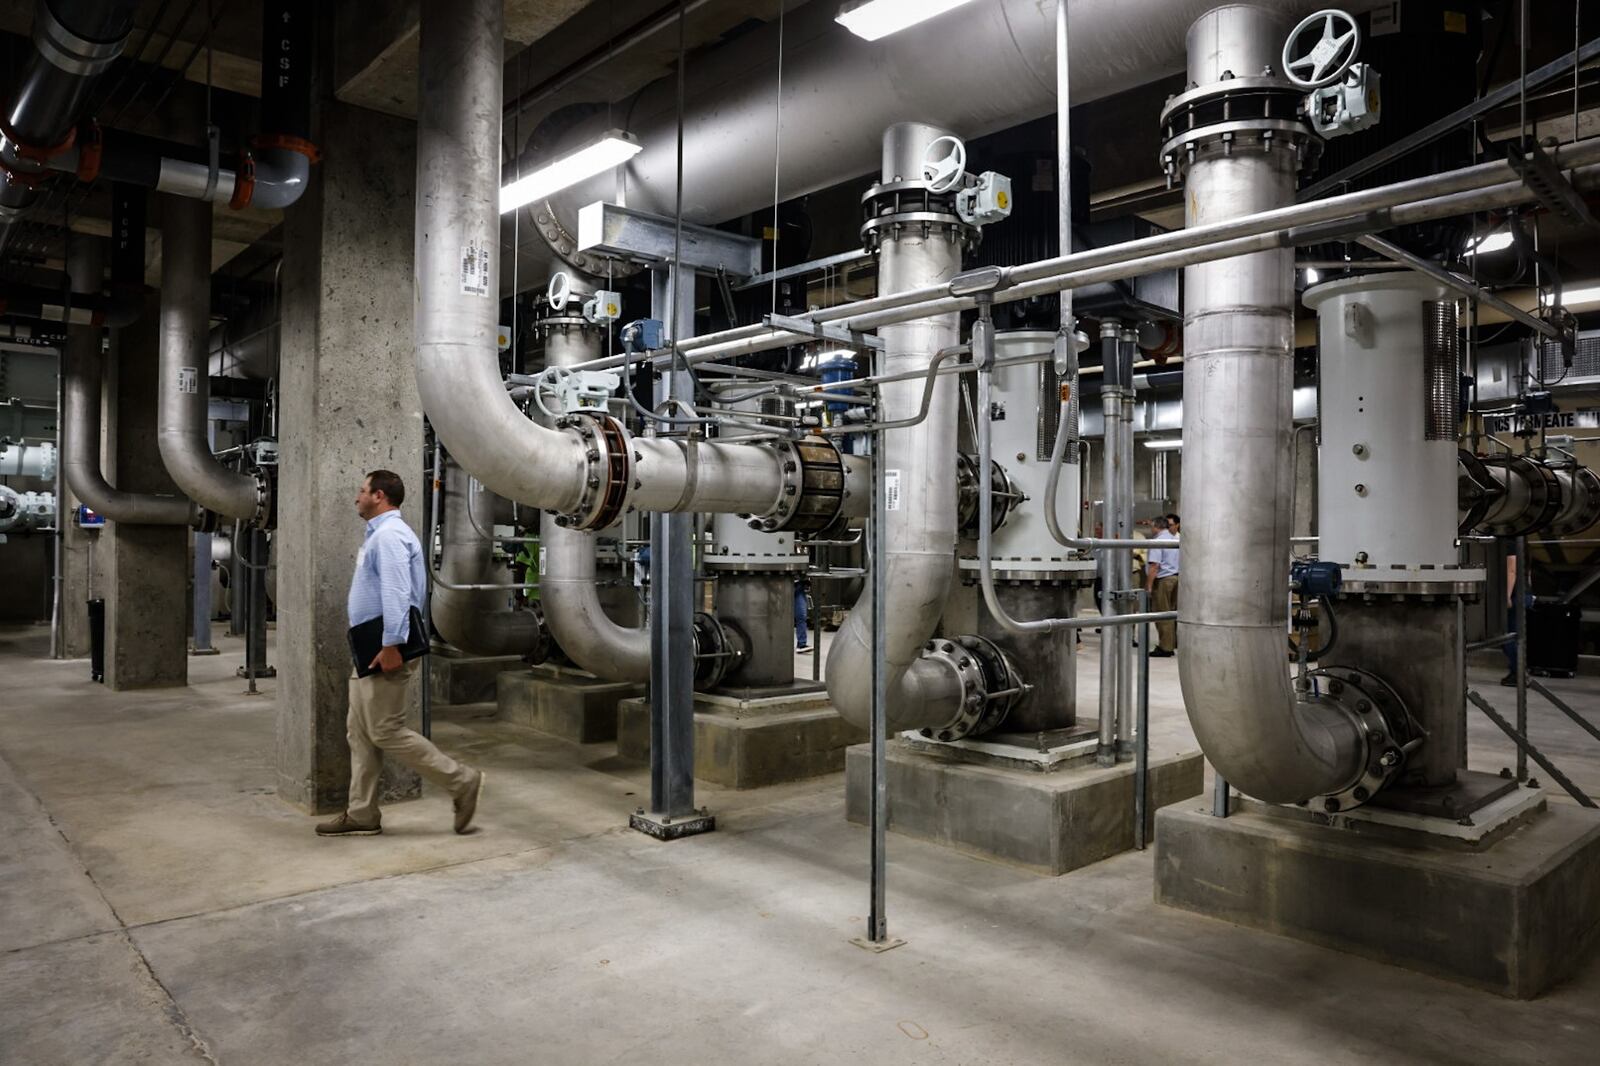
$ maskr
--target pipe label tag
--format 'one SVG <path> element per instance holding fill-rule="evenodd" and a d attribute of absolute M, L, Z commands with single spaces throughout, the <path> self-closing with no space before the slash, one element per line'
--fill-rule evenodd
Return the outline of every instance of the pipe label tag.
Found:
<path fill-rule="evenodd" d="M 185 394 L 194 394 L 198 392 L 198 371 L 196 367 L 179 367 L 177 387 L 179 392 Z"/>
<path fill-rule="evenodd" d="M 897 469 L 886 469 L 884 473 L 885 489 L 885 506 L 887 511 L 898 511 L 901 506 L 901 494 L 900 479 L 901 471 Z"/>
<path fill-rule="evenodd" d="M 489 296 L 490 251 L 486 240 L 476 238 L 461 247 L 460 291 L 464 294 L 485 297 Z"/>
<path fill-rule="evenodd" d="M 544 546 L 540 546 L 538 553 L 538 573 L 540 577 L 546 576 L 547 550 Z"/>

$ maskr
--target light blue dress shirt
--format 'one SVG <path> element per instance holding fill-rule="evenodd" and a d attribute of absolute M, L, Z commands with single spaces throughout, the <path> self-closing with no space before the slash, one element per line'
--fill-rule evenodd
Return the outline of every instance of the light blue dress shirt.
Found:
<path fill-rule="evenodd" d="M 1158 566 L 1156 577 L 1161 578 L 1176 576 L 1180 571 L 1180 549 L 1170 548 L 1151 548 L 1148 553 L 1148 562 Z M 1155 541 L 1179 539 L 1170 531 L 1164 529 L 1151 538 Z"/>
<path fill-rule="evenodd" d="M 348 624 L 352 627 L 382 615 L 383 621 L 383 645 L 402 646 L 410 632 L 409 608 L 416 607 L 420 612 L 424 607 L 427 577 L 420 542 L 396 509 L 378 514 L 366 523 L 365 540 L 357 559 L 347 602 Z"/>

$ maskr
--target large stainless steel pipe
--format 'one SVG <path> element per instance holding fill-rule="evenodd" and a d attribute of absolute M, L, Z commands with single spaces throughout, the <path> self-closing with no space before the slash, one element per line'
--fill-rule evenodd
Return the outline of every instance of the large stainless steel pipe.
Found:
<path fill-rule="evenodd" d="M 424 410 L 450 453 L 494 492 L 530 506 L 565 512 L 575 511 L 585 490 L 587 446 L 577 432 L 548 429 L 527 419 L 506 393 L 497 357 L 499 278 L 499 150 L 501 139 L 503 5 L 494 0 L 424 0 L 421 19 L 416 210 L 416 312 L 417 378 Z M 784 493 L 782 459 L 765 447 L 636 437 L 632 442 L 636 488 L 628 501 L 641 510 L 768 513 Z M 846 509 L 860 514 L 863 502 L 856 493 Z"/>
<path fill-rule="evenodd" d="M 596 676 L 607 680 L 645 682 L 650 679 L 650 639 L 648 626 L 625 626 L 613 620 L 604 609 L 598 584 L 596 535 L 544 521 L 540 529 L 544 565 L 540 578 L 540 597 L 548 625 L 558 645 L 573 662 Z M 545 366 L 569 366 L 595 356 L 598 336 L 588 329 L 551 329 L 545 341 Z"/>
<path fill-rule="evenodd" d="M 962 682 L 948 662 L 920 657 L 925 642 L 935 633 L 953 580 L 957 525 L 956 445 L 958 386 L 953 376 L 936 378 L 927 417 L 918 424 L 881 433 L 874 444 L 882 448 L 885 474 L 896 490 L 884 516 L 886 558 L 872 560 L 872 565 L 885 567 L 886 645 L 884 649 L 887 722 L 892 730 L 937 726 L 954 718 L 963 697 Z M 871 722 L 872 600 L 870 589 L 860 597 L 831 644 L 827 665 L 827 688 L 834 707 L 843 718 L 865 729 Z M 909 227 L 881 244 L 878 286 L 885 292 L 948 281 L 961 267 L 961 238 L 936 225 L 927 229 Z M 887 326 L 879 332 L 883 343 L 879 374 L 926 371 L 935 353 L 958 343 L 959 317 L 953 314 Z M 921 149 L 946 132 L 917 122 L 892 126 L 883 138 L 883 181 L 893 181 L 897 174 L 917 173 L 905 160 L 921 160 Z M 920 409 L 925 384 L 919 379 L 884 384 L 879 390 L 879 420 L 909 419 Z"/>
<path fill-rule="evenodd" d="M 487 656 L 524 655 L 536 651 L 544 638 L 538 617 L 532 611 L 516 608 L 509 601 L 509 590 L 452 588 L 448 586 L 495 584 L 497 575 L 493 560 L 494 496 L 449 458 L 444 463 L 442 521 L 443 543 L 440 565 L 441 579 L 431 591 L 430 612 L 436 632 L 448 643 L 471 654 Z"/>
<path fill-rule="evenodd" d="M 1184 698 L 1198 741 L 1220 776 L 1248 795 L 1270 802 L 1294 802 L 1341 789 L 1359 776 L 1364 749 L 1355 720 L 1322 703 L 1296 704 L 1285 657 L 1293 476 L 1291 443 L 1294 315 L 1293 252 L 1284 248 L 1188 267 L 1185 272 L 1184 343 L 1184 463 L 1183 602 L 1179 612 L 1179 667 Z M 1193 226 L 1292 204 L 1298 163 L 1294 151 L 1218 145 L 1204 148 L 1188 169 L 1186 199 L 1186 225 Z M 1254 71 L 1273 61 L 1288 27 L 1281 13 L 1259 7 L 1233 4 L 1202 16 L 1190 31 L 1190 81 L 1202 86 L 1220 81 L 1224 71 Z"/>
<path fill-rule="evenodd" d="M 211 206 L 201 201 L 169 197 L 163 203 L 159 380 L 158 385 L 158 444 L 164 465 L 178 487 L 199 504 L 228 518 L 264 525 L 270 508 L 265 487 L 255 476 L 224 467 L 213 453 L 209 439 L 209 343 L 210 321 Z"/>
<path fill-rule="evenodd" d="M 102 329 L 93 324 L 71 324 L 63 354 L 64 392 L 61 439 L 61 466 L 68 485 L 83 504 L 114 521 L 130 524 L 165 525 L 201 525 L 203 510 L 185 497 L 123 492 L 107 483 L 101 464 L 101 392 L 103 372 Z M 100 294 L 104 270 L 104 245 L 101 238 L 75 235 L 69 245 L 67 268 L 74 294 L 88 296 Z"/>

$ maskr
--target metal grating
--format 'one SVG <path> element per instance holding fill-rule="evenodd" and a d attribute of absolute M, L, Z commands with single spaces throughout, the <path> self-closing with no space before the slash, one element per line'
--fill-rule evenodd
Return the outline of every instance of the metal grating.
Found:
<path fill-rule="evenodd" d="M 1586 331 L 1578 333 L 1573 364 L 1569 371 L 1563 365 L 1563 358 L 1560 344 L 1550 340 L 1541 341 L 1539 364 L 1539 377 L 1548 384 L 1573 384 L 1587 380 L 1600 380 L 1600 331 Z"/>

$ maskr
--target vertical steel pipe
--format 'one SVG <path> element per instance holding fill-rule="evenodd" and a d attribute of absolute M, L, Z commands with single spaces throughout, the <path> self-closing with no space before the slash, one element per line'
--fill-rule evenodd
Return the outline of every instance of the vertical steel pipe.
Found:
<path fill-rule="evenodd" d="M 1179 668 L 1185 702 L 1200 745 L 1218 772 L 1242 791 L 1267 802 L 1294 802 L 1342 788 L 1359 774 L 1365 749 L 1355 721 L 1322 703 L 1297 705 L 1285 661 L 1293 474 L 1291 455 L 1294 309 L 1293 250 L 1282 248 L 1186 267 L 1184 321 L 1184 467 L 1196 475 L 1185 479 L 1183 554 L 1184 595 L 1179 620 Z M 1284 144 L 1244 145 L 1218 138 L 1199 146 L 1187 172 L 1186 225 L 1197 226 L 1294 203 L 1298 155 Z M 1189 81 L 1207 87 L 1239 72 L 1275 67 L 1287 26 L 1280 12 L 1241 3 L 1216 9 L 1197 20 L 1189 33 Z"/>

